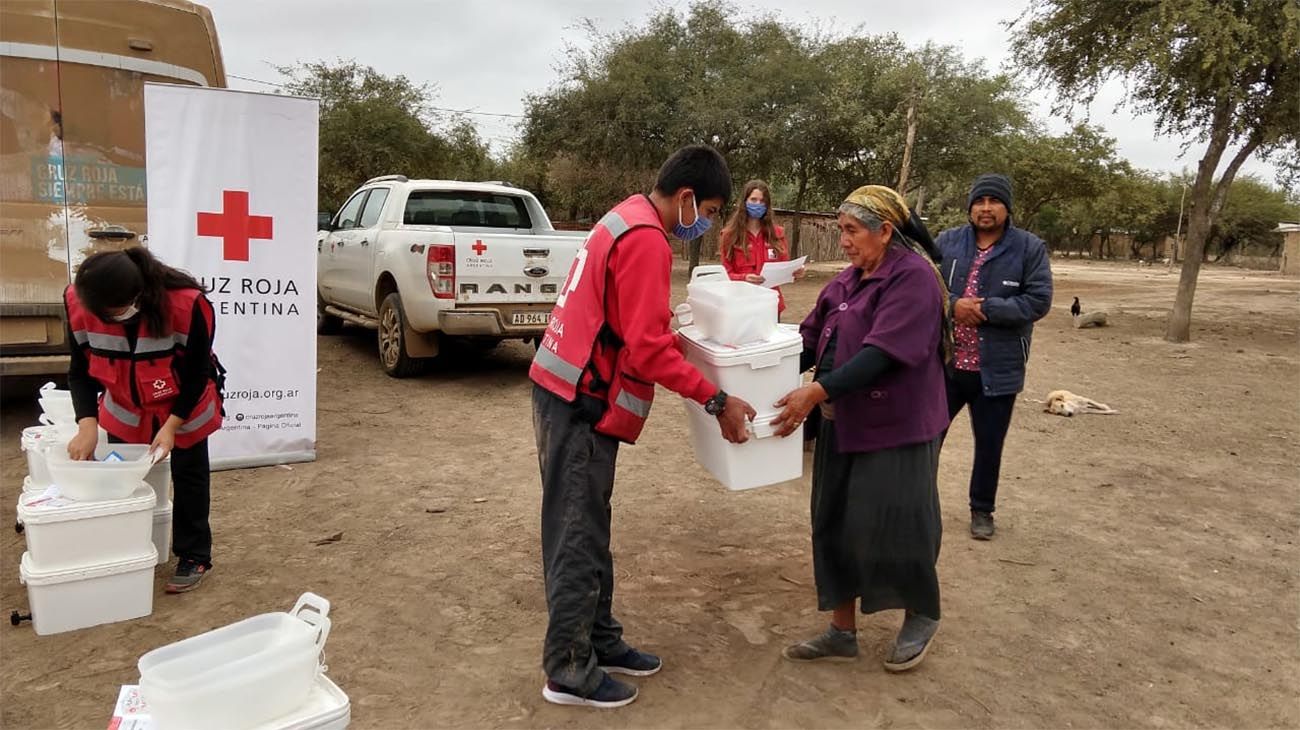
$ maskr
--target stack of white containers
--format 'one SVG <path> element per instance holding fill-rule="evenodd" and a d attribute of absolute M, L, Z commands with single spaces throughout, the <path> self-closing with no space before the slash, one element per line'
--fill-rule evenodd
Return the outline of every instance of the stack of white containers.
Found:
<path fill-rule="evenodd" d="M 778 325 L 778 295 L 774 290 L 726 278 L 721 266 L 700 266 L 692 276 L 686 306 L 678 308 L 679 319 L 685 326 L 678 331 L 685 345 L 686 358 L 719 388 L 750 403 L 758 414 L 751 425 L 749 442 L 733 445 L 722 438 L 717 420 L 692 401 L 685 401 L 692 440 L 697 460 L 728 489 L 739 490 L 779 483 L 801 477 L 803 468 L 802 439 L 798 432 L 786 438 L 776 437 L 771 422 L 780 414 L 774 403 L 801 384 L 798 364 L 803 342 L 795 326 Z"/>
<path fill-rule="evenodd" d="M 140 672 L 139 694 L 154 729 L 161 730 L 343 730 L 350 723 L 350 704 L 346 695 L 324 674 L 323 651 L 330 630 L 329 601 L 312 593 L 304 593 L 290 611 L 262 614 L 152 651 L 141 657 L 137 665 Z"/>
<path fill-rule="evenodd" d="M 45 635 L 146 616 L 152 612 L 154 566 L 167 558 L 170 536 L 170 464 L 166 460 L 154 465 L 146 458 L 146 445 L 107 444 L 103 432 L 93 461 L 70 461 L 65 448 L 77 429 L 70 394 L 49 384 L 41 389 L 42 425 L 24 430 L 22 440 L 29 472 L 17 505 L 17 521 L 25 533 L 27 549 L 20 562 L 20 579 L 27 587 L 35 633 Z M 121 460 L 103 461 L 114 451 Z"/>

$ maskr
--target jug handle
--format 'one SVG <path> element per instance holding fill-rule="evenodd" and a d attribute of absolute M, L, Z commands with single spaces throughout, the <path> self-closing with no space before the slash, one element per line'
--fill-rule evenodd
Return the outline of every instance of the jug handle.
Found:
<path fill-rule="evenodd" d="M 690 281 L 695 281 L 702 278 L 720 276 L 726 278 L 726 271 L 725 266 L 714 264 L 712 265 L 699 265 L 693 270 Z"/>

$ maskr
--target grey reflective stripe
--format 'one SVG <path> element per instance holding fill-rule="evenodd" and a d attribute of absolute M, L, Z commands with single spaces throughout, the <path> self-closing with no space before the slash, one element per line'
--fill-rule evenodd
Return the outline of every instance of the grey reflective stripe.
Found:
<path fill-rule="evenodd" d="M 90 334 L 85 330 L 73 330 L 73 336 L 76 342 L 80 345 L 86 345 Z"/>
<path fill-rule="evenodd" d="M 627 390 L 620 392 L 615 401 L 616 405 L 636 415 L 641 418 L 648 418 L 651 408 L 651 402 L 639 398 L 630 394 Z"/>
<path fill-rule="evenodd" d="M 86 332 L 87 340 L 91 348 L 103 351 L 116 351 L 129 353 L 130 349 L 127 337 L 93 332 Z"/>
<path fill-rule="evenodd" d="M 181 333 L 176 333 L 173 335 L 175 344 L 183 348 L 187 346 L 188 342 L 188 335 Z"/>
<path fill-rule="evenodd" d="M 540 347 L 535 355 L 534 362 L 549 373 L 572 385 L 577 385 L 583 369 L 564 360 L 546 347 Z"/>
<path fill-rule="evenodd" d="M 610 210 L 598 223 L 607 229 L 615 240 L 627 232 L 631 227 L 619 213 Z"/>
<path fill-rule="evenodd" d="M 202 427 L 212 420 L 216 412 L 216 405 L 215 401 L 210 400 L 207 405 L 199 415 L 193 417 L 178 429 L 178 433 L 190 433 Z"/>
<path fill-rule="evenodd" d="M 137 339 L 135 352 L 136 354 L 168 352 L 174 349 L 175 345 L 175 341 L 173 337 L 158 338 L 150 337 L 141 337 Z"/>
<path fill-rule="evenodd" d="M 105 410 L 115 418 L 131 427 L 138 427 L 140 424 L 140 415 L 121 407 L 113 400 L 111 394 L 106 391 L 104 395 L 103 405 Z"/>

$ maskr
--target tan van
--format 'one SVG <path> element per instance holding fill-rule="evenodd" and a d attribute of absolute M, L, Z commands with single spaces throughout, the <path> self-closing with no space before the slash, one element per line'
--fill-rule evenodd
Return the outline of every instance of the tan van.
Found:
<path fill-rule="evenodd" d="M 7 0 L 0 4 L 0 375 L 59 373 L 67 370 L 63 292 L 80 261 L 93 251 L 143 243 L 146 234 L 145 143 L 143 83 L 149 81 L 225 87 L 225 75 L 213 20 L 207 8 L 182 0 Z"/>

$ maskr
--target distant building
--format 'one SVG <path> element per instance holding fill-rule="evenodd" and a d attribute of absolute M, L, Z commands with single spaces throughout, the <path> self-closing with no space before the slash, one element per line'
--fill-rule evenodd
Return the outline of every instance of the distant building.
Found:
<path fill-rule="evenodd" d="M 1280 223 L 1274 231 L 1283 235 L 1284 239 L 1281 258 L 1280 270 L 1283 274 L 1300 276 L 1300 223 Z"/>

